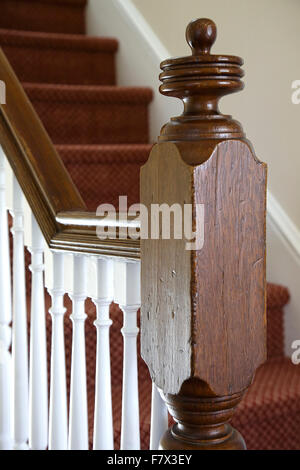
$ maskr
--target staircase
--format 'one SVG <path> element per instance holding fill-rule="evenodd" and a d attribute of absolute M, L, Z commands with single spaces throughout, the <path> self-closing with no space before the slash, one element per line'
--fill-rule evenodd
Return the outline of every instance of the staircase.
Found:
<path fill-rule="evenodd" d="M 118 87 L 116 83 L 115 61 L 118 45 L 117 39 L 86 37 L 85 32 L 85 0 L 3 0 L 1 4 L 0 31 L 0 43 L 33 105 L 38 113 L 75 184 L 79 190 L 88 208 L 93 212 L 100 203 L 107 202 L 118 206 L 118 195 L 128 195 L 128 205 L 139 201 L 139 168 L 147 159 L 151 148 L 148 135 L 148 107 L 152 98 L 152 91 L 146 88 Z M 268 361 L 258 371 L 255 381 L 234 417 L 234 425 L 243 433 L 249 449 L 299 449 L 300 401 L 300 372 L 283 354 L 283 309 L 289 298 L 287 288 L 269 284 L 268 289 Z M 120 334 L 121 312 L 116 304 L 112 304 L 110 314 L 114 322 L 111 331 L 111 359 L 113 410 L 115 416 L 120 417 L 122 382 L 122 338 Z M 96 314 L 94 305 L 89 299 L 86 304 L 87 319 L 86 333 L 90 443 L 92 442 L 96 334 L 93 324 Z M 139 356 L 139 381 L 141 432 L 141 446 L 146 449 L 149 439 L 151 382 L 146 365 Z M 71 340 L 70 302 L 66 297 L 67 314 L 65 320 L 66 354 L 68 381 L 69 388 L 70 374 Z M 120 432 L 120 420 L 114 421 L 115 447 L 119 448 Z M 51 322 L 47 315 L 48 361 L 50 348 Z M 46 295 L 46 307 L 50 308 L 50 298 Z"/>
<path fill-rule="evenodd" d="M 59 153 L 90 210 L 95 210 L 100 203 L 105 202 L 118 204 L 118 195 L 128 195 L 128 204 L 138 202 L 139 190 L 137 182 L 139 177 L 139 168 L 147 159 L 150 149 L 148 133 L 148 106 L 152 98 L 152 92 L 149 88 L 116 87 L 115 57 L 118 47 L 117 39 L 88 37 L 84 35 L 84 11 L 85 1 L 22 1 L 5 1 L 2 10 L 0 26 L 0 43 L 24 88 L 39 115 Z M 27 31 L 31 25 L 33 31 Z"/>

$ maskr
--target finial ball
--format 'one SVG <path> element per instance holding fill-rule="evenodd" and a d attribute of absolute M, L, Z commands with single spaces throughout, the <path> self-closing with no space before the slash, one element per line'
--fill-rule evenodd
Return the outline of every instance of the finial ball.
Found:
<path fill-rule="evenodd" d="M 212 20 L 205 18 L 200 18 L 189 23 L 186 30 L 186 39 L 192 50 L 193 55 L 209 54 L 211 48 L 215 41 L 217 32 L 216 24 Z"/>

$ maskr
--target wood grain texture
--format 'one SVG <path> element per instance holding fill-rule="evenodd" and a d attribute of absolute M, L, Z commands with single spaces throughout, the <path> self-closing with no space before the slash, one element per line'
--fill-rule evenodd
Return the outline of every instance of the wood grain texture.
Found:
<path fill-rule="evenodd" d="M 240 433 L 229 424 L 237 406 L 240 402 L 244 392 L 222 397 L 212 395 L 207 385 L 197 379 L 190 379 L 184 383 L 179 394 L 175 395 L 165 395 L 164 397 L 170 412 L 175 420 L 176 424 L 163 435 L 160 444 L 161 448 L 167 450 L 178 450 L 182 449 L 191 450 L 243 450 L 247 448 L 244 440 Z"/>
<path fill-rule="evenodd" d="M 194 168 L 194 179 L 195 183 L 194 202 L 205 204 L 205 238 L 203 250 L 194 252 L 192 269 L 193 273 L 192 301 L 193 307 L 193 375 L 208 383 L 217 396 L 227 395 L 239 392 L 249 386 L 256 369 L 266 358 L 265 275 L 265 255 L 266 165 L 258 161 L 246 144 L 238 141 L 228 141 L 219 144 L 208 161 Z"/>
<path fill-rule="evenodd" d="M 142 196 L 148 205 L 151 201 L 152 187 L 146 187 L 148 179 L 158 186 L 155 194 L 160 195 L 160 203 L 167 202 L 175 187 L 180 195 L 185 194 L 183 184 L 189 196 L 192 190 L 193 216 L 193 229 L 198 225 L 196 205 L 204 206 L 204 244 L 188 258 L 181 243 L 182 254 L 171 248 L 176 246 L 174 239 L 169 241 L 171 249 L 164 247 L 165 240 L 158 240 L 156 245 L 143 241 L 141 256 L 154 265 L 150 275 L 143 278 L 143 296 L 149 304 L 148 321 L 142 324 L 144 344 L 148 346 L 144 358 L 150 367 L 153 376 L 176 423 L 161 438 L 160 447 L 165 450 L 194 449 L 205 450 L 246 449 L 243 437 L 229 424 L 235 409 L 253 378 L 256 368 L 266 359 L 265 283 L 266 165 L 258 161 L 239 123 L 229 116 L 219 113 L 218 102 L 221 97 L 242 89 L 242 59 L 235 56 L 209 54 L 216 36 L 216 26 L 212 20 L 202 18 L 189 23 L 186 36 L 192 50 L 192 55 L 164 61 L 161 65 L 161 93 L 183 99 L 184 110 L 181 116 L 173 117 L 162 129 L 159 139 L 160 159 L 156 158 L 156 167 L 146 165 L 143 170 Z M 186 378 L 188 357 L 186 353 L 183 364 L 176 355 L 182 339 L 172 331 L 173 339 L 168 338 L 170 327 L 170 308 L 179 296 L 190 296 L 190 304 L 180 301 L 185 308 L 180 327 L 186 339 L 186 329 L 190 327 L 190 376 Z M 158 285 L 160 270 L 168 276 L 177 259 L 180 263 L 180 273 L 190 284 L 179 292 L 174 284 L 168 283 L 165 289 L 153 290 L 151 283 Z M 181 167 L 184 162 L 190 170 L 192 181 L 186 182 Z M 167 142 L 174 144 L 165 156 L 163 144 Z M 163 346 L 166 342 L 170 350 L 164 355 Z M 169 380 L 170 369 L 177 380 Z M 148 300 L 148 294 L 153 299 L 151 304 Z M 160 259 L 164 260 L 164 268 L 160 264 Z M 167 159 L 168 165 L 161 165 Z"/>
<path fill-rule="evenodd" d="M 158 387 L 170 392 L 178 391 L 183 381 L 191 376 L 191 297 L 190 293 L 191 285 L 191 252 L 185 249 L 186 239 L 162 239 L 160 234 L 160 239 L 153 239 L 141 240 L 141 294 L 142 298 L 141 315 L 141 354 L 148 366 L 153 380 Z M 192 204 L 192 174 L 193 168 L 183 162 L 175 145 L 170 143 L 163 143 L 155 146 L 152 151 L 148 161 L 141 171 L 141 203 L 146 205 L 149 210 L 149 218 L 148 227 L 151 226 L 150 213 L 151 205 L 165 203 L 171 206 L 176 202 L 182 207 L 186 203 Z M 173 220 L 171 217 L 171 235 L 173 232 Z"/>
<path fill-rule="evenodd" d="M 155 384 L 167 394 L 177 394 L 186 378 L 195 377 L 207 383 L 214 394 L 224 396 L 239 392 L 249 386 L 256 369 L 266 359 L 265 278 L 265 255 L 266 165 L 258 161 L 246 143 L 232 140 L 220 143 L 207 161 L 199 165 L 190 166 L 184 163 L 176 144 L 162 143 L 155 146 L 147 163 L 141 170 L 141 202 L 149 208 L 153 204 L 191 203 L 204 205 L 204 247 L 197 251 L 186 251 L 186 240 L 141 240 L 142 280 L 142 355 L 147 364 Z"/>

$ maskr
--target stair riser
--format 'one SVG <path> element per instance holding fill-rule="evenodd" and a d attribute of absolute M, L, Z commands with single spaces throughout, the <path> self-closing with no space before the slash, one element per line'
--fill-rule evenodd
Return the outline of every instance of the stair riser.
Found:
<path fill-rule="evenodd" d="M 89 52 L 77 50 L 25 48 L 6 45 L 2 47 L 19 79 L 24 82 L 48 83 L 57 84 L 105 85 L 115 85 L 115 52 Z"/>
<path fill-rule="evenodd" d="M 104 144 L 127 143 L 146 143 L 148 140 L 148 107 L 146 104 L 86 103 L 81 104 L 75 101 L 66 103 L 62 102 L 36 101 L 31 97 L 29 92 L 29 97 L 34 107 L 46 128 L 54 144 Z"/>
<path fill-rule="evenodd" d="M 64 163 L 76 186 L 80 188 L 80 192 L 89 210 L 95 211 L 100 204 L 105 203 L 113 204 L 116 209 L 119 207 L 119 196 L 127 195 L 128 208 L 131 205 L 139 202 L 139 176 L 141 166 L 147 161 L 146 157 L 144 162 L 130 163 L 121 163 L 117 161 L 113 164 L 109 163 L 98 163 L 74 165 L 72 162 Z"/>
<path fill-rule="evenodd" d="M 60 2 L 49 2 L 29 0 L 25 1 L 21 0 L 1 0 L 0 28 L 62 33 L 69 34 L 81 34 L 85 33 L 85 6 L 75 2 L 68 2 L 64 3 Z"/>

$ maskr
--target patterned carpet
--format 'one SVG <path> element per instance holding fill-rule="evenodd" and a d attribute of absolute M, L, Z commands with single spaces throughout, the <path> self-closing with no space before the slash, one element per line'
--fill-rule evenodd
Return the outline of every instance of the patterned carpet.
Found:
<path fill-rule="evenodd" d="M 74 181 L 86 202 L 89 209 L 94 210 L 100 203 L 107 202 L 116 204 L 119 195 L 128 195 L 129 204 L 137 202 L 139 193 L 139 168 L 146 160 L 151 147 L 148 138 L 148 108 L 152 98 L 152 90 L 145 88 L 126 88 L 116 86 L 115 59 L 118 43 L 114 38 L 93 38 L 85 36 L 85 10 L 86 0 L 1 0 L 0 43 L 49 133 Z M 268 310 L 268 362 L 259 369 L 252 386 L 237 411 L 233 424 L 244 434 L 249 449 L 300 449 L 300 368 L 293 366 L 283 353 L 284 332 L 283 327 L 283 309 L 289 298 L 288 290 L 283 287 L 269 284 L 267 300 Z M 122 314 L 117 305 L 112 305 L 111 352 L 115 446 L 119 447 L 120 431 L 122 377 L 122 337 L 120 331 L 122 323 Z M 87 301 L 88 318 L 86 326 L 89 414 L 90 437 L 92 436 L 96 337 L 93 321 L 95 317 L 95 308 L 91 302 Z M 149 437 L 151 384 L 147 368 L 139 357 L 139 383 L 142 449 L 148 447 Z M 66 353 L 69 382 L 71 342 L 70 300 L 66 297 L 67 313 L 65 319 Z M 48 350 L 49 357 L 51 327 L 49 315 L 47 316 Z M 50 300 L 47 295 L 47 309 Z"/>

